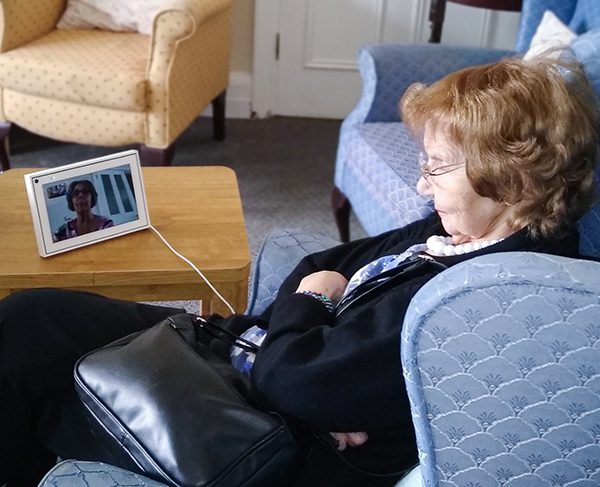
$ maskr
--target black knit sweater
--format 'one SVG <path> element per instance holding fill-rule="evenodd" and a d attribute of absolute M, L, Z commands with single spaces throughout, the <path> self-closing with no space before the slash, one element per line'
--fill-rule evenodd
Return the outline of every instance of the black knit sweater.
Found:
<path fill-rule="evenodd" d="M 401 229 L 348 243 L 304 258 L 283 283 L 274 302 L 259 318 L 269 332 L 256 358 L 252 374 L 252 384 L 263 406 L 299 419 L 321 430 L 342 432 L 367 431 L 370 439 L 361 447 L 348 449 L 345 454 L 354 462 L 368 469 L 395 470 L 413 465 L 418 462 L 409 405 L 401 370 L 400 349 L 400 334 L 404 316 L 411 299 L 422 286 L 441 271 L 439 265 L 424 266 L 417 272 L 359 300 L 336 317 L 319 301 L 309 296 L 294 292 L 303 276 L 322 270 L 336 270 L 349 279 L 359 268 L 381 256 L 401 253 L 412 245 L 425 242 L 430 235 L 447 235 L 436 214 Z M 534 241 L 524 229 L 491 246 L 468 254 L 434 258 L 440 263 L 450 266 L 480 255 L 510 251 L 532 251 L 577 257 L 578 237 L 576 230 L 559 242 Z M 239 333 L 256 322 L 253 318 L 237 316 L 229 319 L 229 326 Z"/>

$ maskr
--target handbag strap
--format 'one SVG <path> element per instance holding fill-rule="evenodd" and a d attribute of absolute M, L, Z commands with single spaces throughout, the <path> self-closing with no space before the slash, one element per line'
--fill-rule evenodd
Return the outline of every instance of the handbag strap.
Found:
<path fill-rule="evenodd" d="M 199 315 L 193 315 L 193 322 L 196 327 L 203 330 L 211 336 L 224 342 L 229 345 L 234 345 L 250 353 L 256 354 L 260 348 L 257 345 L 246 339 L 228 330 L 222 326 L 211 320 Z"/>

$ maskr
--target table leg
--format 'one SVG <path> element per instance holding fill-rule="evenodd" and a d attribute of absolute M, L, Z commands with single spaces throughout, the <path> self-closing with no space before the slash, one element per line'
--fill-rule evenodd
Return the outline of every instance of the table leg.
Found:
<path fill-rule="evenodd" d="M 247 285 L 233 285 L 225 287 L 221 286 L 219 291 L 223 297 L 227 300 L 237 313 L 244 313 L 247 306 L 247 299 L 248 289 Z M 231 312 L 227 306 L 215 295 L 209 299 L 202 302 L 202 314 L 217 313 L 223 316 L 227 316 L 231 315 Z"/>

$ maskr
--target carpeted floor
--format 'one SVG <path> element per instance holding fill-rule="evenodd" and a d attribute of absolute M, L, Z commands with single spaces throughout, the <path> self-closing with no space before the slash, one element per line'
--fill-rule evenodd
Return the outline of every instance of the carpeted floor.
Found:
<path fill-rule="evenodd" d="M 227 121 L 227 135 L 224 142 L 215 142 L 212 135 L 212 118 L 200 118 L 185 131 L 177 142 L 173 164 L 182 166 L 201 165 L 221 165 L 231 167 L 237 173 L 251 252 L 255 253 L 266 233 L 274 227 L 300 228 L 338 237 L 330 205 L 330 194 L 333 182 L 334 164 L 341 121 L 332 120 L 280 117 L 266 119 L 246 120 L 235 119 Z M 11 133 L 11 167 L 23 167 L 40 168 L 53 167 L 120 151 L 131 147 L 108 148 L 61 143 L 36 136 L 17 128 Z M 351 226 L 352 238 L 364 236 L 364 232 L 354 217 Z"/>

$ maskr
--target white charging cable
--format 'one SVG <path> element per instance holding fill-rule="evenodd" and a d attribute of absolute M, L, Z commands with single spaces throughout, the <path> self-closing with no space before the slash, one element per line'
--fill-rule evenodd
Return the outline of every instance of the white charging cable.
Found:
<path fill-rule="evenodd" d="M 232 314 L 236 313 L 232 306 L 230 304 L 217 290 L 214 286 L 198 268 L 187 258 L 174 249 L 172 246 L 162 235 L 154 226 L 150 225 L 150 227 L 158 236 L 169 249 L 178 257 L 191 266 L 194 271 L 200 276 L 209 287 L 226 306 L 230 310 Z"/>

